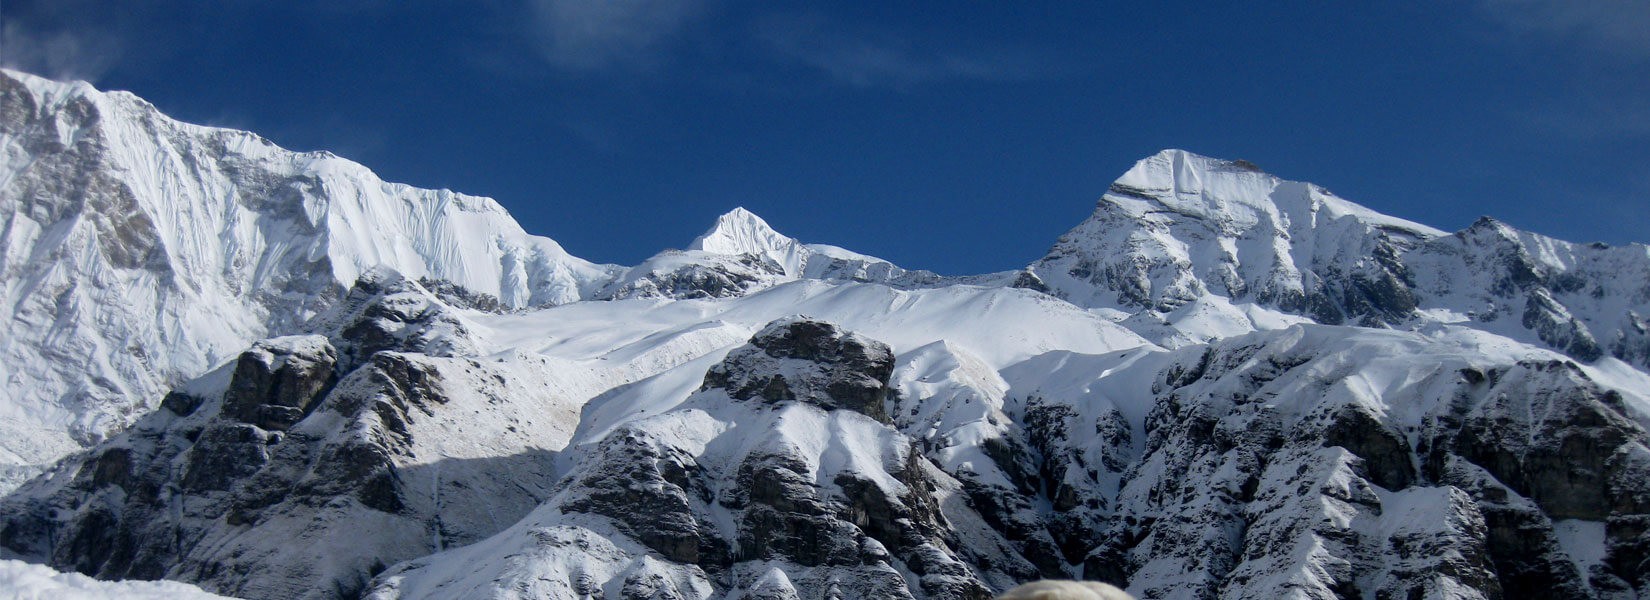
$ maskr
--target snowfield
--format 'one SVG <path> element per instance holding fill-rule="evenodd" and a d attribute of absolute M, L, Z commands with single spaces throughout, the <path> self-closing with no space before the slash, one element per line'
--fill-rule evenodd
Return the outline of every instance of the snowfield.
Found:
<path fill-rule="evenodd" d="M 60 573 L 48 567 L 11 560 L 0 560 L 0 596 L 10 600 L 218 600 L 226 597 L 205 592 L 194 586 L 175 582 L 105 582 L 75 573 Z"/>

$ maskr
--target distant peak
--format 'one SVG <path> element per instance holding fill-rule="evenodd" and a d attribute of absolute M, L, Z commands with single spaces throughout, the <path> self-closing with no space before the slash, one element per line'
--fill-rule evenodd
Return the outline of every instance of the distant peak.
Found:
<path fill-rule="evenodd" d="M 742 207 L 738 207 L 720 216 L 712 227 L 689 245 L 689 249 L 730 255 L 747 254 L 765 254 L 775 251 L 785 251 L 796 245 L 796 241 L 776 231 L 762 218 Z"/>
<path fill-rule="evenodd" d="M 1503 223 L 1493 217 L 1486 215 L 1482 215 L 1469 226 L 1469 229 L 1495 229 L 1504 227 Z"/>
<path fill-rule="evenodd" d="M 1481 216 L 1465 229 L 1457 234 L 1481 239 L 1490 238 L 1505 240 L 1512 240 L 1518 236 L 1519 230 L 1504 222 L 1486 215 Z"/>

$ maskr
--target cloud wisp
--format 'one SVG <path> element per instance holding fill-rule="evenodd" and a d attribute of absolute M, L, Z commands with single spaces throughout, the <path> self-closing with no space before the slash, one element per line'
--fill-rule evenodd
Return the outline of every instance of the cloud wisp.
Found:
<path fill-rule="evenodd" d="M 8 19 L 0 27 L 0 65 L 61 80 L 81 80 L 96 81 L 118 63 L 120 52 L 118 37 L 113 35 L 79 35 L 68 30 L 52 31 L 37 30 L 18 19 Z"/>
<path fill-rule="evenodd" d="M 1650 62 L 1650 3 L 1642 0 L 1480 0 L 1479 7 L 1482 13 L 1515 33 L 1539 35 L 1568 43 L 1578 43 L 1593 49 L 1609 52 L 1633 60 Z"/>
<path fill-rule="evenodd" d="M 1050 76 L 1054 70 L 1036 53 L 1028 50 L 1000 48 L 958 49 L 935 43 L 921 43 L 911 38 L 884 31 L 847 29 L 822 18 L 769 18 L 760 23 L 757 33 L 758 40 L 783 60 L 819 71 L 838 83 L 861 88 L 880 87 L 904 88 L 921 85 L 957 81 L 1002 82 L 1033 80 Z"/>
<path fill-rule="evenodd" d="M 682 29 L 706 10 L 707 3 L 697 0 L 533 0 L 529 3 L 531 32 L 544 57 L 552 66 L 565 71 L 588 72 L 617 67 L 628 69 L 646 69 L 655 66 Z"/>
<path fill-rule="evenodd" d="M 1539 110 L 1529 109 L 1512 112 L 1510 117 L 1538 131 L 1582 142 L 1650 139 L 1650 107 L 1634 104 L 1591 101 L 1579 105 Z"/>
<path fill-rule="evenodd" d="M 1537 133 L 1579 142 L 1619 142 L 1650 139 L 1650 107 L 1644 104 L 1650 89 L 1650 3 L 1639 0 L 1476 0 L 1479 13 L 1502 29 L 1516 42 L 1545 53 L 1557 49 L 1561 93 L 1545 96 L 1534 94 L 1524 100 L 1526 106 L 1507 111 L 1512 120 Z"/>

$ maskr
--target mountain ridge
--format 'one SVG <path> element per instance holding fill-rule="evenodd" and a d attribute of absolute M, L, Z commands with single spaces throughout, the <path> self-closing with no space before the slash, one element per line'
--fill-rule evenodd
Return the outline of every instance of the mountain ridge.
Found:
<path fill-rule="evenodd" d="M 0 496 L 0 554 L 107 578 L 180 579 L 217 593 L 258 597 L 433 599 L 457 589 L 507 597 L 799 598 L 832 595 L 981 600 L 1028 578 L 1102 579 L 1147 596 L 1211 599 L 1372 596 L 1495 599 L 1519 592 L 1601 600 L 1650 596 L 1650 332 L 1650 247 L 1570 244 L 1486 219 L 1454 234 L 1373 212 L 1311 184 L 1282 180 L 1244 164 L 1169 149 L 1141 160 L 1100 198 L 1093 213 L 1024 270 L 947 277 L 783 235 L 743 208 L 732 209 L 681 250 L 665 250 L 636 266 L 594 265 L 522 230 L 494 200 L 384 183 L 363 167 L 324 153 L 288 153 L 251 134 L 178 124 L 132 96 L 0 72 L 0 258 L 9 316 L 0 335 L 12 491 Z"/>
<path fill-rule="evenodd" d="M 305 321 L 341 296 L 359 274 L 381 263 L 421 280 L 450 301 L 490 310 L 514 310 L 586 299 L 725 297 L 747 294 L 799 278 L 880 283 L 903 289 L 958 285 L 1011 286 L 1043 291 L 1101 312 L 1161 345 L 1180 345 L 1307 320 L 1412 329 L 1430 322 L 1466 322 L 1566 351 L 1586 361 L 1610 355 L 1642 367 L 1650 365 L 1650 292 L 1600 282 L 1599 271 L 1650 273 L 1650 247 L 1577 245 L 1514 230 L 1464 246 L 1442 231 L 1378 214 L 1310 184 L 1286 181 L 1244 164 L 1168 149 L 1139 161 L 1100 199 L 1094 212 L 1024 270 L 946 277 L 830 246 L 797 242 L 742 207 L 728 211 L 683 250 L 666 250 L 636 266 L 597 265 L 570 255 L 551 239 L 528 235 L 495 200 L 383 182 L 360 165 L 323 152 L 290 153 L 251 133 L 177 123 L 135 96 L 8 71 L 0 78 L 8 97 L 0 185 L 8 204 L 3 261 L 11 320 L 0 347 L 7 359 L 7 442 L 0 443 L 0 488 L 9 487 L 55 458 L 124 426 L 171 386 L 202 372 L 260 337 L 303 331 Z M 1502 265 L 1494 297 L 1467 297 L 1447 285 L 1451 273 L 1471 271 L 1470 265 Z M 1586 277 L 1570 272 L 1576 265 L 1593 267 Z"/>

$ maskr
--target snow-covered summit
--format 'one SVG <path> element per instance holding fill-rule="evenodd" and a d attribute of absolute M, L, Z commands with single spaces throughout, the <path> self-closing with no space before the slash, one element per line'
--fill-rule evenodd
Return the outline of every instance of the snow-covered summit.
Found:
<path fill-rule="evenodd" d="M 932 272 L 906 270 L 882 259 L 823 244 L 806 244 L 776 231 L 765 220 L 740 206 L 720 216 L 711 228 L 691 242 L 685 250 L 667 250 L 622 273 L 595 296 L 602 299 L 646 297 L 685 298 L 722 298 L 743 295 L 780 284 L 801 279 L 872 282 L 903 288 L 932 287 L 945 284 L 1001 279 L 990 276 L 969 278 L 943 277 Z"/>
<path fill-rule="evenodd" d="M 776 231 L 762 218 L 742 207 L 737 207 L 718 218 L 711 228 L 688 245 L 688 249 L 726 255 L 754 255 L 768 259 L 781 266 L 788 273 L 799 273 L 808 253 L 803 244 Z"/>
<path fill-rule="evenodd" d="M 1166 149 L 1141 160 L 1115 181 L 1111 191 L 1150 202 L 1175 213 L 1224 225 L 1227 231 L 1243 231 L 1267 223 L 1280 223 L 1286 228 L 1308 226 L 1349 216 L 1373 226 L 1410 232 L 1417 237 L 1438 237 L 1445 232 L 1414 222 L 1385 215 L 1337 196 L 1314 184 L 1289 181 L 1267 173 L 1249 161 L 1212 158 L 1179 149 Z M 1130 204 L 1129 209 L 1148 208 Z"/>
<path fill-rule="evenodd" d="M 179 123 L 130 93 L 99 91 L 84 82 L 62 83 L 14 71 L 2 71 L 0 81 L 0 288 L 0 432 L 0 490 L 44 464 L 116 430 L 156 403 L 164 390 L 201 373 L 260 337 L 299 330 L 306 320 L 326 309 L 363 273 L 382 264 L 416 279 L 438 280 L 509 308 L 567 303 L 584 297 L 614 270 L 571 256 L 551 239 L 529 235 L 494 200 L 385 182 L 364 167 L 326 152 L 289 152 L 252 133 Z"/>
<path fill-rule="evenodd" d="M 1178 150 L 1166 150 L 1140 161 L 1113 184 L 1088 219 L 1060 238 L 1046 257 L 1029 267 L 1057 294 L 1084 306 L 1110 306 L 1167 313 L 1215 296 L 1227 304 L 1250 303 L 1323 322 L 1391 323 L 1406 316 L 1408 308 L 1399 274 L 1385 260 L 1422 241 L 1444 235 L 1435 229 L 1385 216 L 1342 199 L 1317 186 L 1273 177 L 1244 162 L 1213 159 Z"/>
<path fill-rule="evenodd" d="M 1455 234 L 1382 214 L 1342 198 L 1317 185 L 1278 178 L 1245 161 L 1218 160 L 1179 150 L 1166 150 L 1138 162 L 1111 186 L 1089 218 L 1061 237 L 1045 257 L 1027 267 L 1049 292 L 1079 305 L 1108 311 L 1128 327 L 1160 343 L 1177 346 L 1303 322 L 1413 329 L 1444 323 L 1459 323 L 1561 350 L 1588 362 L 1608 355 L 1650 367 L 1650 342 L 1645 325 L 1650 303 L 1642 274 L 1650 272 L 1650 248 L 1637 244 L 1618 248 L 1573 244 L 1518 230 L 1489 218 Z"/>

